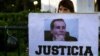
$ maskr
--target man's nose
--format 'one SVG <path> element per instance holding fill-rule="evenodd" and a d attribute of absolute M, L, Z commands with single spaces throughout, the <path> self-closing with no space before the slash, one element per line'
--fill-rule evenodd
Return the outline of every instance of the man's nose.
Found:
<path fill-rule="evenodd" d="M 63 27 L 60 27 L 60 31 L 63 31 Z"/>

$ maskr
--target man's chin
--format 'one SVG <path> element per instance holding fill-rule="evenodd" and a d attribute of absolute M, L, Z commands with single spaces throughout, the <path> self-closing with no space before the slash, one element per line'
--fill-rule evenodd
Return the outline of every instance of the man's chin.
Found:
<path fill-rule="evenodd" d="M 64 36 L 62 35 L 57 36 L 60 38 L 64 38 Z"/>
<path fill-rule="evenodd" d="M 60 40 L 64 40 L 64 36 L 62 35 L 60 35 L 56 37 L 56 39 L 62 41 Z"/>

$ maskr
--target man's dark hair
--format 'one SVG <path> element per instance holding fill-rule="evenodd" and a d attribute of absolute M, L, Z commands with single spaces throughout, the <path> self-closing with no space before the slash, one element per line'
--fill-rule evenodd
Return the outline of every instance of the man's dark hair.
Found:
<path fill-rule="evenodd" d="M 54 28 L 54 22 L 56 22 L 56 21 L 63 21 L 65 23 L 63 19 L 55 19 L 52 21 L 50 26 L 52 30 Z M 65 24 L 66 25 L 66 24 Z"/>
<path fill-rule="evenodd" d="M 74 6 L 72 1 L 70 0 L 61 0 L 58 6 L 58 14 L 59 12 L 59 7 L 62 6 L 69 9 L 71 12 L 74 12 Z"/>

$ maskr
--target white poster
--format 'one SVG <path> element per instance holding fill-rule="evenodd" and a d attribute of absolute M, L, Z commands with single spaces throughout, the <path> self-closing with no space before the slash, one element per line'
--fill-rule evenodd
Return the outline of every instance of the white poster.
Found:
<path fill-rule="evenodd" d="M 28 21 L 29 37 L 29 56 L 98 56 L 98 32 L 99 22 L 98 15 L 96 14 L 61 14 L 53 13 L 55 14 L 45 13 L 30 13 L 28 19 L 29 19 Z"/>

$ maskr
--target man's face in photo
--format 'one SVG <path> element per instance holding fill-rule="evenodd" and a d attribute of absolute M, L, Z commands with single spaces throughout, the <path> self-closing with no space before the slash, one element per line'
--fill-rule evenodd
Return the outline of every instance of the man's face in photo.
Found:
<path fill-rule="evenodd" d="M 54 26 L 52 30 L 51 29 L 51 33 L 54 35 L 52 36 L 59 40 L 64 39 L 66 32 L 66 26 L 64 22 L 65 21 L 55 21 L 54 24 Z"/>

